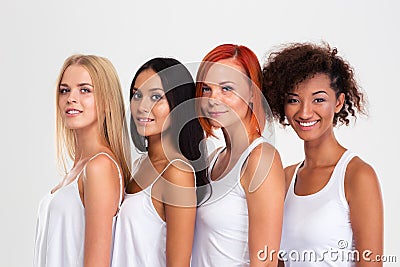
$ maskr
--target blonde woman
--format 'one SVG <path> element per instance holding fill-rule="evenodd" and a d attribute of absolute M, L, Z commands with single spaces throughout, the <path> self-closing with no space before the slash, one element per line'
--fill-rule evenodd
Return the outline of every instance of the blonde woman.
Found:
<path fill-rule="evenodd" d="M 74 55 L 66 59 L 58 77 L 56 94 L 57 106 L 56 120 L 57 124 L 57 146 L 59 160 L 66 170 L 66 155 L 72 160 L 73 164 L 60 183 L 47 194 L 40 203 L 37 223 L 34 258 L 34 266 L 109 266 L 111 251 L 114 220 L 121 203 L 125 181 L 129 178 L 129 170 L 127 162 L 130 162 L 128 134 L 124 119 L 125 112 L 119 79 L 111 62 L 104 58 L 91 55 Z"/>

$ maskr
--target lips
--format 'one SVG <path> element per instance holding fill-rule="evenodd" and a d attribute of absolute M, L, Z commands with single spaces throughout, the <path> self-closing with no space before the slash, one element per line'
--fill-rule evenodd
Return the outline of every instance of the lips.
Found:
<path fill-rule="evenodd" d="M 221 116 L 227 112 L 228 111 L 209 111 L 207 112 L 210 117 L 215 117 L 213 118 Z"/>
<path fill-rule="evenodd" d="M 306 130 L 312 129 L 314 125 L 315 126 L 319 121 L 320 120 L 315 120 L 313 121 L 297 121 L 297 122 L 299 125 L 301 129 Z"/>
<path fill-rule="evenodd" d="M 69 110 L 68 108 L 65 112 L 67 115 L 74 116 L 79 114 L 83 112 L 83 111 L 76 109 L 69 108 Z"/>
<path fill-rule="evenodd" d="M 148 124 L 149 123 L 153 122 L 154 120 L 155 119 L 147 118 L 138 118 L 136 119 L 139 125 L 143 125 L 144 126 Z"/>

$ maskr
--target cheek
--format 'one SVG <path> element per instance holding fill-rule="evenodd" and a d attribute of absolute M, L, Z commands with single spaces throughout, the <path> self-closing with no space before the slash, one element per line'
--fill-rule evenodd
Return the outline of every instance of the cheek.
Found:
<path fill-rule="evenodd" d="M 297 108 L 295 106 L 289 105 L 285 105 L 284 108 L 284 113 L 286 118 L 289 123 L 291 123 L 293 120 L 293 118 L 296 112 L 297 112 Z"/>
<path fill-rule="evenodd" d="M 208 98 L 204 97 L 203 96 L 199 102 L 199 106 L 202 113 L 203 114 L 205 114 L 206 110 L 207 112 L 208 102 Z"/>
<path fill-rule="evenodd" d="M 248 103 L 245 102 L 242 98 L 238 96 L 233 96 L 235 97 L 228 98 L 226 104 L 228 106 L 237 113 L 240 114 L 246 114 L 249 108 Z"/>
<path fill-rule="evenodd" d="M 137 109 L 137 105 L 138 103 L 134 101 L 131 101 L 130 104 L 130 110 L 133 117 L 136 113 Z"/>
<path fill-rule="evenodd" d="M 331 105 L 327 105 L 321 106 L 320 111 L 320 112 L 325 115 L 323 116 L 332 117 L 333 119 L 335 112 L 335 105 L 333 104 Z"/>
<path fill-rule="evenodd" d="M 167 103 L 158 103 L 160 104 L 156 104 L 152 109 L 151 112 L 154 116 L 156 120 L 164 122 L 167 118 L 170 112 L 169 107 Z"/>
<path fill-rule="evenodd" d="M 57 103 L 58 105 L 58 107 L 62 107 L 65 106 L 66 102 L 66 97 L 65 95 L 61 95 L 61 93 L 58 97 Z"/>

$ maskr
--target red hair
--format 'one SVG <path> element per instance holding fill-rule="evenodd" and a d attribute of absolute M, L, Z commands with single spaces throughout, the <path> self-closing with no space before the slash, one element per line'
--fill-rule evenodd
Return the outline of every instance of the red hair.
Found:
<path fill-rule="evenodd" d="M 266 117 L 261 98 L 262 78 L 261 66 L 255 54 L 248 48 L 241 45 L 227 44 L 223 44 L 216 47 L 205 56 L 200 64 L 196 79 L 196 98 L 204 96 L 202 90 L 205 77 L 212 64 L 221 60 L 228 59 L 234 59 L 236 64 L 244 70 L 246 75 L 252 83 L 253 99 L 253 105 L 250 123 L 251 129 L 255 129 L 253 133 L 260 133 L 264 129 Z M 211 136 L 215 136 L 212 132 L 212 127 L 208 119 L 201 116 L 199 116 L 199 120 L 202 127 L 206 133 L 207 137 Z M 198 104 L 196 107 L 198 114 L 201 114 L 200 106 Z"/>

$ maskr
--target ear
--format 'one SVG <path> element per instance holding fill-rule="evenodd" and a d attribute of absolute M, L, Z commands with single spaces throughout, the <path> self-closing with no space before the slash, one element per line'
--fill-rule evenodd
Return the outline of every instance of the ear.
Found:
<path fill-rule="evenodd" d="M 344 93 L 340 93 L 340 94 L 337 99 L 335 110 L 335 113 L 339 113 L 343 106 L 345 101 L 345 95 Z"/>
<path fill-rule="evenodd" d="M 257 88 L 256 88 L 254 84 L 252 84 L 250 88 L 250 95 L 249 102 L 253 102 L 253 97 L 255 92 L 256 94 L 260 92 L 256 91 L 257 90 L 259 89 Z"/>

